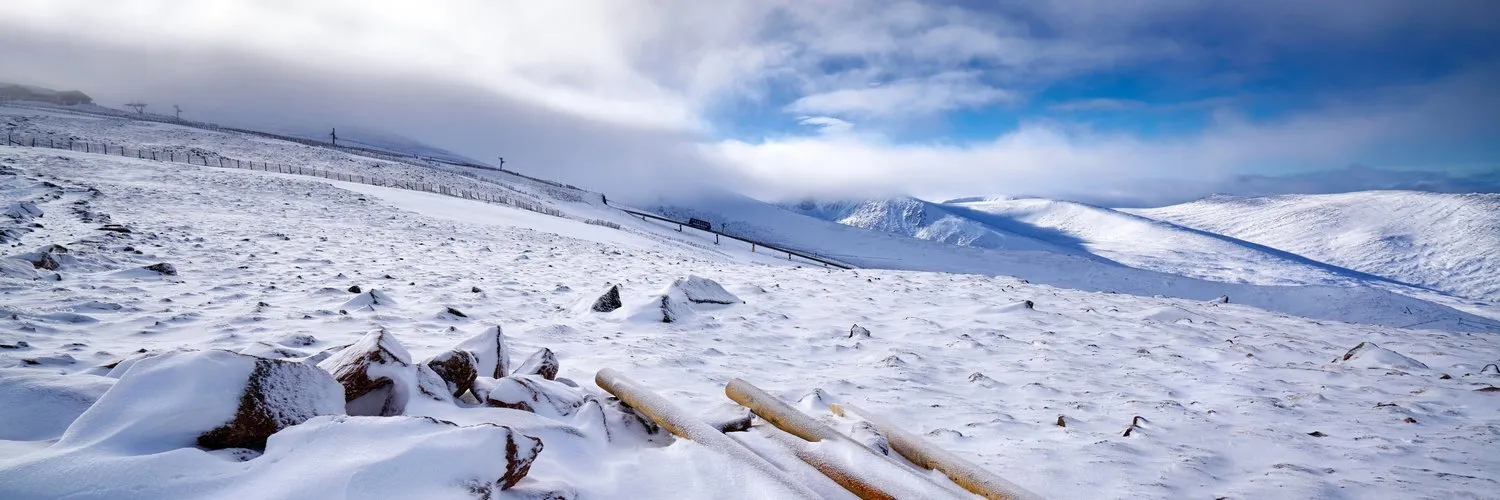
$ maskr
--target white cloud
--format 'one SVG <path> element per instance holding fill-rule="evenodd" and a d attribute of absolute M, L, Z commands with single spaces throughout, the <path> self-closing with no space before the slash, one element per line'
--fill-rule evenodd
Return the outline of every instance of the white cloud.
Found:
<path fill-rule="evenodd" d="M 744 174 L 756 195 L 771 197 L 814 195 L 859 196 L 902 193 L 940 199 L 976 195 L 1031 195 L 1135 203 L 1181 201 L 1184 196 L 1203 196 L 1238 174 L 1266 172 L 1266 166 L 1337 168 L 1358 161 L 1370 148 L 1394 144 L 1428 143 L 1453 133 L 1448 127 L 1456 122 L 1473 131 L 1496 125 L 1496 118 L 1480 109 L 1463 110 L 1497 75 L 1466 76 L 1402 90 L 1375 103 L 1326 107 L 1271 122 L 1254 122 L 1223 111 L 1205 131 L 1174 137 L 1147 138 L 1127 133 L 1102 133 L 1064 122 L 1029 122 L 992 140 L 969 143 L 896 143 L 876 134 L 851 133 L 813 137 L 780 137 L 758 142 L 728 140 L 702 147 L 705 154 Z"/>
<path fill-rule="evenodd" d="M 861 88 L 845 88 L 803 97 L 786 106 L 786 110 L 795 113 L 810 113 L 862 117 L 885 117 L 929 114 L 959 109 L 984 107 L 992 104 L 1009 102 L 1019 98 L 1015 92 L 985 85 L 972 73 L 947 73 L 924 79 L 912 79 Z"/>
<path fill-rule="evenodd" d="M 849 122 L 836 118 L 824 116 L 805 116 L 798 119 L 798 123 L 807 126 L 815 127 L 820 133 L 827 134 L 834 134 L 848 132 L 855 126 Z"/>
<path fill-rule="evenodd" d="M 1137 109 L 1145 107 L 1146 103 L 1134 100 L 1098 98 L 1063 102 L 1052 106 L 1052 110 L 1065 112 L 1078 111 L 1113 111 Z"/>

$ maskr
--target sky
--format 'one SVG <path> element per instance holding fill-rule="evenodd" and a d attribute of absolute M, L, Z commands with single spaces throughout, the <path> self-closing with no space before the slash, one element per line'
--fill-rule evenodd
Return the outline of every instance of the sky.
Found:
<path fill-rule="evenodd" d="M 10 0 L 0 23 L 0 80 L 85 91 L 107 106 L 140 99 L 164 110 L 181 104 L 187 118 L 281 128 L 359 127 L 386 130 L 487 161 L 504 155 L 507 167 L 600 190 L 646 196 L 710 186 L 768 199 L 913 195 L 936 200 L 974 195 L 1035 195 L 1121 206 L 1155 206 L 1238 189 L 1311 192 L 1402 186 L 1495 190 L 1500 176 L 1500 3 L 1487 0 L 1369 0 L 1218 2 L 1178 0 L 1074 0 L 913 2 L 860 0 L 453 0 L 425 2 L 253 0 L 180 1 L 172 0 Z"/>

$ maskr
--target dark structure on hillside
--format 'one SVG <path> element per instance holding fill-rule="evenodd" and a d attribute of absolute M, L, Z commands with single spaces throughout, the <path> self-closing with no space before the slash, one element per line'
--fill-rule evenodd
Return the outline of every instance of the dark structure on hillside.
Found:
<path fill-rule="evenodd" d="M 59 91 L 40 87 L 0 82 L 0 100 L 13 100 L 42 102 L 64 105 L 93 104 L 93 99 L 79 90 Z"/>

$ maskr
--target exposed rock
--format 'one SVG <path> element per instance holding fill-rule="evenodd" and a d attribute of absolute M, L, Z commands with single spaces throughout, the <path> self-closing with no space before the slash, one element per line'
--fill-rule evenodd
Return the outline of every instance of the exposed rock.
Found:
<path fill-rule="evenodd" d="M 468 318 L 468 315 L 462 312 L 455 308 L 451 307 L 446 307 L 443 314 L 453 317 L 460 318 Z"/>
<path fill-rule="evenodd" d="M 19 220 L 27 220 L 43 216 L 43 211 L 39 209 L 35 203 L 31 201 L 18 201 L 10 204 L 2 214 L 8 217 Z"/>
<path fill-rule="evenodd" d="M 457 348 L 430 358 L 425 364 L 441 377 L 454 397 L 459 397 L 465 392 L 471 390 L 478 374 L 476 370 L 478 362 L 474 354 L 468 351 Z"/>
<path fill-rule="evenodd" d="M 168 276 L 176 276 L 178 273 L 176 269 L 172 264 L 166 263 L 159 263 L 147 266 L 144 269 Z"/>
<path fill-rule="evenodd" d="M 475 362 L 474 366 L 477 375 L 496 379 L 506 377 L 510 372 L 511 364 L 509 350 L 501 327 L 497 325 L 488 328 L 476 335 L 460 343 L 456 348 L 468 352 L 474 356 Z"/>
<path fill-rule="evenodd" d="M 119 233 L 126 234 L 134 232 L 129 228 L 125 226 L 117 224 L 106 224 L 101 227 L 97 230 Z"/>
<path fill-rule="evenodd" d="M 474 286 L 472 287 L 471 288 L 471 293 L 482 293 L 482 291 L 479 287 L 475 286 Z"/>
<path fill-rule="evenodd" d="M 851 327 L 848 338 L 871 338 L 871 334 L 869 330 L 856 324 Z"/>
<path fill-rule="evenodd" d="M 385 329 L 371 332 L 353 344 L 317 365 L 328 372 L 344 387 L 346 410 L 350 415 L 368 415 L 389 416 L 402 414 L 416 382 L 409 353 Z"/>
<path fill-rule="evenodd" d="M 296 362 L 262 358 L 255 358 L 255 369 L 248 378 L 235 415 L 231 421 L 198 437 L 197 445 L 207 449 L 242 448 L 264 450 L 267 438 L 283 428 L 301 423 L 315 416 L 344 413 L 341 402 L 342 389 L 328 373 L 316 367 Z"/>
<path fill-rule="evenodd" d="M 354 293 L 357 294 L 362 292 L 362 290 L 360 286 L 356 285 L 352 285 L 346 290 L 350 293 Z"/>
<path fill-rule="evenodd" d="M 619 285 L 615 284 L 610 286 L 603 295 L 602 295 L 591 305 L 591 310 L 597 312 L 611 312 L 618 309 L 623 306 L 619 291 Z"/>
<path fill-rule="evenodd" d="M 548 380 L 555 379 L 560 369 L 560 365 L 554 353 L 549 348 L 542 348 L 531 356 L 516 369 L 514 373 L 518 375 L 537 375 Z"/>

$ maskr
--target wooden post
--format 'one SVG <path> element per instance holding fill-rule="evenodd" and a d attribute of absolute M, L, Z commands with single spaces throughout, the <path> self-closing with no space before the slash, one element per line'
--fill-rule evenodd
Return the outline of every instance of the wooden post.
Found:
<path fill-rule="evenodd" d="M 739 443 L 708 424 L 684 412 L 669 401 L 610 368 L 603 368 L 596 374 L 595 381 L 598 386 L 617 397 L 636 411 L 675 435 L 697 442 L 742 464 L 747 466 L 783 487 L 787 492 L 801 498 L 818 499 L 822 497 L 783 471 Z M 774 499 L 782 495 L 769 495 Z"/>
<path fill-rule="evenodd" d="M 769 394 L 741 379 L 733 379 L 726 385 L 725 392 L 730 399 L 752 410 L 755 414 L 790 436 L 771 429 L 763 429 L 768 436 L 790 448 L 797 457 L 820 471 L 849 491 L 866 500 L 905 498 L 941 498 L 953 496 L 952 492 L 913 471 L 895 463 Z M 910 475 L 911 481 L 892 480 L 903 474 Z M 810 446 L 809 442 L 821 443 L 818 447 Z"/>
<path fill-rule="evenodd" d="M 932 445 L 921 438 L 892 425 L 869 412 L 850 404 L 834 404 L 829 407 L 836 415 L 843 415 L 847 412 L 855 413 L 873 425 L 886 436 L 891 448 L 918 466 L 941 471 L 956 483 L 974 493 L 991 500 L 1024 500 L 1039 499 L 1040 497 L 952 453 Z"/>

